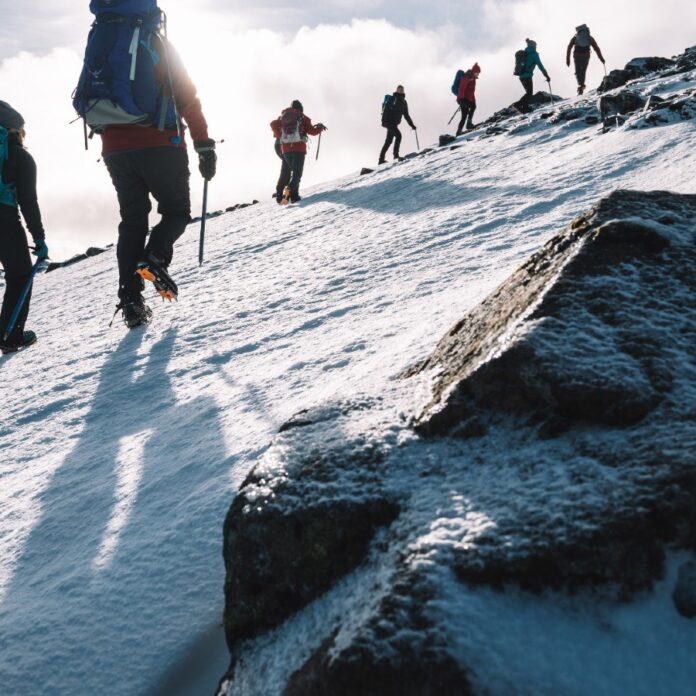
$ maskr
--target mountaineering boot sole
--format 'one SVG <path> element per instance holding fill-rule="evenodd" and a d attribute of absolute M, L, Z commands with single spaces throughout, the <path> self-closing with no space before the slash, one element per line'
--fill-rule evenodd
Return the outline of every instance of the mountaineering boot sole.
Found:
<path fill-rule="evenodd" d="M 161 267 L 155 264 L 145 261 L 139 263 L 135 272 L 144 280 L 152 282 L 156 290 L 164 300 L 172 301 L 178 299 L 178 288 L 176 284 L 166 271 Z"/>
<path fill-rule="evenodd" d="M 32 331 L 23 331 L 22 342 L 18 344 L 0 344 L 0 352 L 3 354 L 7 354 L 19 352 L 29 347 L 37 342 L 37 335 Z"/>

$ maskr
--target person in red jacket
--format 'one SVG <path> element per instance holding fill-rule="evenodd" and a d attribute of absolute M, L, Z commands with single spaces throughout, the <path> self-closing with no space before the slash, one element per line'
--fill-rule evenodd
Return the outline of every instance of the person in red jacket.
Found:
<path fill-rule="evenodd" d="M 125 125 L 107 125 L 101 132 L 103 157 L 117 194 L 121 217 L 117 250 L 119 270 L 119 303 L 116 309 L 122 311 L 124 321 L 129 328 L 148 322 L 152 313 L 143 300 L 144 279 L 153 282 L 157 291 L 166 299 L 176 299 L 178 290 L 167 269 L 172 260 L 174 243 L 183 233 L 190 220 L 189 162 L 183 127 L 168 123 L 161 131 L 157 126 Z M 179 115 L 189 127 L 195 150 L 198 154 L 200 174 L 208 181 L 216 174 L 215 141 L 210 138 L 196 89 L 179 57 L 169 42 L 165 44 L 157 40 L 151 48 L 160 56 L 155 78 L 164 90 L 171 81 L 174 102 Z M 149 212 L 152 208 L 150 194 L 157 202 L 161 219 L 153 228 L 147 241 Z"/>
<path fill-rule="evenodd" d="M 574 47 L 574 54 L 575 72 L 578 85 L 578 94 L 582 95 L 586 87 L 585 83 L 587 70 L 591 54 L 591 49 L 594 49 L 600 61 L 604 64 L 605 60 L 598 45 L 590 33 L 590 29 L 584 24 L 576 27 L 576 33 L 572 38 L 567 48 L 566 64 L 570 67 L 570 60 L 571 52 Z"/>
<path fill-rule="evenodd" d="M 284 163 L 276 187 L 276 199 L 279 204 L 284 202 L 284 193 L 286 186 L 289 190 L 289 201 L 293 203 L 300 201 L 299 189 L 304 167 L 304 163 L 307 151 L 308 136 L 318 135 L 328 129 L 321 123 L 313 125 L 311 119 L 304 115 L 303 104 L 298 100 L 294 100 L 289 108 L 283 110 L 279 118 L 271 122 L 270 126 L 275 137 L 279 140 Z"/>
<path fill-rule="evenodd" d="M 458 89 L 457 100 L 460 106 L 462 116 L 457 131 L 457 136 L 461 135 L 465 127 L 469 130 L 474 128 L 473 119 L 473 115 L 476 109 L 476 96 L 475 98 L 476 82 L 480 74 L 481 70 L 477 62 L 474 66 L 463 75 L 460 80 Z"/>

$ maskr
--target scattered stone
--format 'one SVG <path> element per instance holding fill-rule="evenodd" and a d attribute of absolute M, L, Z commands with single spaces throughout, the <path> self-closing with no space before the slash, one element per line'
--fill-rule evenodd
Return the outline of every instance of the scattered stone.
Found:
<path fill-rule="evenodd" d="M 362 176 L 373 173 L 375 170 L 369 168 L 363 167 L 360 172 L 361 177 Z"/>
<path fill-rule="evenodd" d="M 443 147 L 448 145 L 456 140 L 456 137 L 449 134 L 444 134 L 439 136 L 439 147 Z"/>

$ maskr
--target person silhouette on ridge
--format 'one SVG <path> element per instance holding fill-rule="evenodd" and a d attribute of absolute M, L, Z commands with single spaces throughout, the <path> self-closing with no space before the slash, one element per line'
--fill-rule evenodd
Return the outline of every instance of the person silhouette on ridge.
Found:
<path fill-rule="evenodd" d="M 380 154 L 378 164 L 386 163 L 385 157 L 390 145 L 394 142 L 393 156 L 395 160 L 402 161 L 403 159 L 399 153 L 402 136 L 401 132 L 398 127 L 404 117 L 414 131 L 416 127 L 411 119 L 408 108 L 408 104 L 405 97 L 405 90 L 402 85 L 398 85 L 395 92 L 391 95 L 385 96 L 382 108 L 382 125 L 387 131 L 386 138 Z"/>
<path fill-rule="evenodd" d="M 578 83 L 578 87 L 577 91 L 578 95 L 582 95 L 586 87 L 586 75 L 589 62 L 591 55 L 591 49 L 594 49 L 601 63 L 605 65 L 605 60 L 600 49 L 595 40 L 591 35 L 590 30 L 586 24 L 576 27 L 576 33 L 571 39 L 567 48 L 566 63 L 569 68 L 570 64 L 571 51 L 573 51 L 576 78 Z"/>
<path fill-rule="evenodd" d="M 476 62 L 473 67 L 464 73 L 459 82 L 457 97 L 457 101 L 461 110 L 461 119 L 457 129 L 457 136 L 461 135 L 465 127 L 468 131 L 474 128 L 473 119 L 473 115 L 476 109 L 476 99 L 475 95 L 476 83 L 481 72 L 480 66 Z"/>

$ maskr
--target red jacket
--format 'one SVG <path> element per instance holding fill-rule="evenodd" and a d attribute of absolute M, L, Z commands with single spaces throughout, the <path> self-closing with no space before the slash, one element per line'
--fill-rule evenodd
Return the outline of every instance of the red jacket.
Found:
<path fill-rule="evenodd" d="M 281 117 L 271 122 L 270 126 L 276 139 L 280 139 L 282 135 L 281 119 L 283 115 L 289 112 L 296 114 L 298 119 L 302 116 L 302 120 L 300 126 L 300 135 L 305 138 L 310 135 L 319 135 L 323 129 L 322 127 L 313 125 L 310 118 L 304 115 L 299 111 L 291 108 L 287 108 L 282 112 Z M 281 150 L 283 154 L 291 152 L 307 153 L 306 140 L 302 142 L 290 143 L 281 143 Z"/>
<path fill-rule="evenodd" d="M 474 104 L 476 104 L 475 92 L 477 79 L 473 75 L 472 71 L 469 70 L 461 77 L 459 85 L 457 97 L 458 101 L 466 100 Z"/>
<path fill-rule="evenodd" d="M 175 129 L 166 129 L 161 131 L 155 126 L 127 125 L 107 126 L 102 134 L 102 157 L 119 152 L 166 146 L 175 146 L 186 148 L 186 143 L 182 133 L 181 143 L 177 145 L 171 140 L 178 135 Z M 192 139 L 196 141 L 208 139 L 207 123 L 203 114 L 200 101 L 197 96 L 197 91 L 182 62 L 172 45 L 168 44 L 167 49 L 171 70 L 174 97 L 179 114 L 190 130 Z M 166 63 L 164 59 L 156 66 L 156 79 L 163 84 L 168 78 Z"/>

